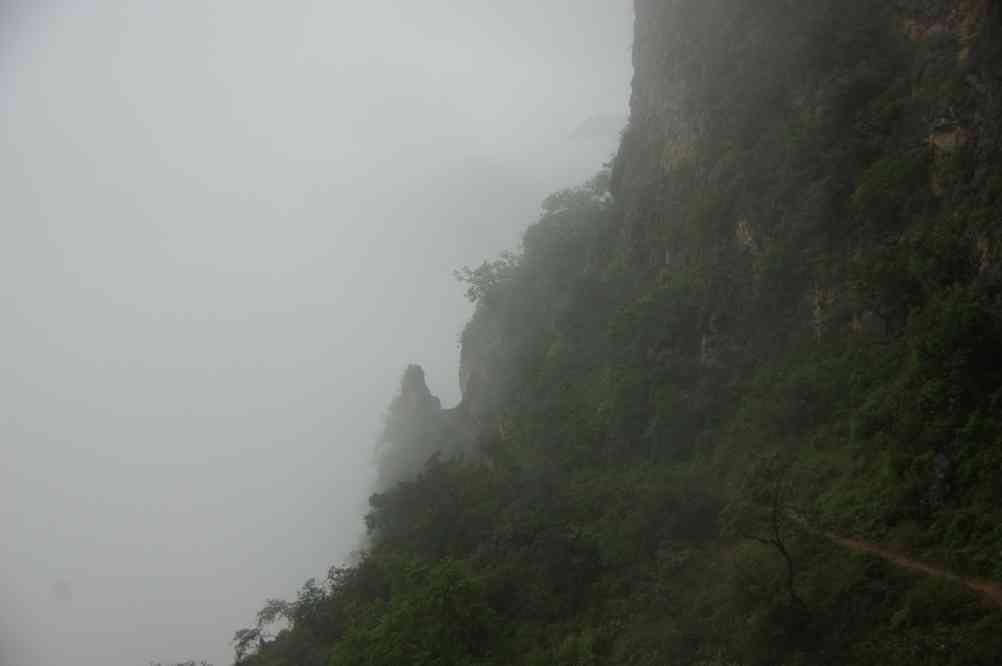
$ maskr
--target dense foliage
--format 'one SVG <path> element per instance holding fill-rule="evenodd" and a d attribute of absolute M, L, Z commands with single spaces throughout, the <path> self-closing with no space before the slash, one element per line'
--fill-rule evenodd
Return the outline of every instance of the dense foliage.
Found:
<path fill-rule="evenodd" d="M 827 532 L 857 536 L 966 575 L 1002 579 L 1002 9 L 989 2 L 973 36 L 939 29 L 944 3 L 716 1 L 690 13 L 692 38 L 706 41 L 698 75 L 686 88 L 704 128 L 695 145 L 651 186 L 643 233 L 623 228 L 634 193 L 627 164 L 643 133 L 635 117 L 616 161 L 588 185 L 549 197 L 519 252 L 459 273 L 478 309 L 462 337 L 464 361 L 481 369 L 476 407 L 412 409 L 413 398 L 397 397 L 388 416 L 386 441 L 414 452 L 412 476 L 372 497 L 367 551 L 357 564 L 310 582 L 293 602 L 268 602 L 256 627 L 237 633 L 238 662 L 243 666 L 392 665 L 931 664 L 1002 664 L 1002 612 L 953 579 L 922 575 L 830 541 Z M 458 420 L 475 411 L 478 456 L 456 456 Z M 891 10 L 915 17 L 903 29 Z M 710 24 L 725 8 L 731 21 Z"/>

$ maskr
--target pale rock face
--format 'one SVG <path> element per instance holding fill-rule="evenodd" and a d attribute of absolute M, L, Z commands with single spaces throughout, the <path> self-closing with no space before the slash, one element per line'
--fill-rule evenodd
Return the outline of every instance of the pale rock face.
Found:
<path fill-rule="evenodd" d="M 897 19 L 896 26 L 899 31 L 912 41 L 919 42 L 946 36 L 956 37 L 960 46 L 957 57 L 958 65 L 962 66 L 970 63 L 973 54 L 971 50 L 977 34 L 979 21 L 983 19 L 990 6 L 990 0 L 960 0 L 952 5 L 947 12 L 932 16 L 902 16 Z"/>
<path fill-rule="evenodd" d="M 454 409 L 448 411 L 447 415 L 454 428 L 462 434 L 466 443 L 464 453 L 467 460 L 476 461 L 484 461 L 484 446 L 498 437 L 499 425 L 490 403 L 489 390 L 492 379 L 487 361 L 484 357 L 485 350 L 479 349 L 472 345 L 464 344 L 461 353 L 459 377 L 462 400 Z"/>
<path fill-rule="evenodd" d="M 983 236 L 977 239 L 975 247 L 975 262 L 977 266 L 979 274 L 983 275 L 989 273 L 995 264 L 995 252 L 991 240 Z"/>
<path fill-rule="evenodd" d="M 635 71 L 628 124 L 613 175 L 613 190 L 622 214 L 620 231 L 626 244 L 626 260 L 633 268 L 655 272 L 683 270 L 693 249 L 675 238 L 687 212 L 677 204 L 691 189 L 713 192 L 713 164 L 707 163 L 705 151 L 715 136 L 713 105 L 727 107 L 727 91 L 714 91 L 724 99 L 708 99 L 704 88 L 717 70 L 752 73 L 762 64 L 748 58 L 762 38 L 752 19 L 732 20 L 744 5 L 737 0 L 635 0 L 636 25 L 633 58 Z M 924 9 L 900 10 L 892 27 L 917 46 L 944 40 L 956 48 L 958 72 L 966 72 L 973 88 L 981 90 L 976 69 L 978 34 L 992 7 L 992 0 L 945 1 L 925 3 Z M 843 284 L 802 284 L 803 322 L 819 337 L 834 331 L 843 333 L 874 328 L 846 312 L 848 287 Z M 947 186 L 938 169 L 962 149 L 978 149 L 980 128 L 956 119 L 949 115 L 930 125 L 927 140 L 932 162 L 929 187 L 936 196 L 946 195 Z M 824 124 L 834 112 L 824 86 L 837 88 L 838 81 L 806 81 L 783 88 L 791 107 L 816 124 Z M 747 210 L 737 219 L 733 237 L 736 247 L 754 260 L 768 254 L 773 240 L 768 229 L 755 228 L 756 211 Z M 983 273 L 992 265 L 993 254 L 983 242 L 974 258 Z"/>
<path fill-rule="evenodd" d="M 747 219 L 742 219 L 737 225 L 735 232 L 736 240 L 740 246 L 754 255 L 760 254 L 760 248 L 756 236 L 752 227 Z"/>
<path fill-rule="evenodd" d="M 487 360 L 477 357 L 475 349 L 473 354 L 465 354 L 461 365 L 462 383 L 462 401 L 460 407 L 472 422 L 482 423 L 487 420 L 492 410 L 489 404 L 491 399 L 489 393 L 493 380 Z"/>
<path fill-rule="evenodd" d="M 633 56 L 635 73 L 630 105 L 631 114 L 621 151 L 621 197 L 625 207 L 623 229 L 634 262 L 645 263 L 663 255 L 666 248 L 653 241 L 652 229 L 660 220 L 661 211 L 650 205 L 663 176 L 692 159 L 700 132 L 698 118 L 690 110 L 690 76 L 698 76 L 700 70 L 693 62 L 694 49 L 688 48 L 692 39 L 701 39 L 699 34 L 687 34 L 680 29 L 672 31 L 670 27 L 682 25 L 676 18 L 691 9 L 692 0 L 636 0 L 636 34 Z M 671 34 L 665 34 L 666 25 Z"/>
<path fill-rule="evenodd" d="M 836 303 L 836 293 L 834 288 L 829 286 L 815 286 L 812 300 L 813 314 L 813 319 L 812 323 L 816 338 L 819 342 L 829 330 L 830 324 L 831 313 Z"/>
<path fill-rule="evenodd" d="M 929 143 L 934 151 L 942 153 L 950 153 L 967 144 L 969 139 L 969 133 L 966 129 L 958 127 L 951 127 L 938 130 L 932 133 L 929 138 Z"/>
<path fill-rule="evenodd" d="M 950 155 L 970 142 L 970 133 L 966 128 L 951 126 L 947 126 L 933 131 L 928 138 L 933 163 L 937 168 L 932 169 L 930 173 L 930 189 L 936 196 L 941 196 L 945 193 L 946 188 L 939 173 L 942 165 Z"/>
<path fill-rule="evenodd" d="M 433 395 L 427 385 L 424 370 L 420 365 L 409 365 L 405 372 L 401 384 L 401 405 L 412 414 L 422 411 L 436 411 L 441 409 L 441 400 Z"/>

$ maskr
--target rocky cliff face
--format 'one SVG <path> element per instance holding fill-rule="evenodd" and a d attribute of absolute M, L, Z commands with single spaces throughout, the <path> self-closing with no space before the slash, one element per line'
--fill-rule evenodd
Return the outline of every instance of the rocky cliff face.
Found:
<path fill-rule="evenodd" d="M 994 174 L 1002 139 L 1002 9 L 993 0 L 807 0 L 636 0 L 635 72 L 628 125 L 610 177 L 616 231 L 607 244 L 610 265 L 620 262 L 639 284 L 682 290 L 692 307 L 684 326 L 644 351 L 654 365 L 696 364 L 725 384 L 748 374 L 762 358 L 802 345 L 848 338 L 879 340 L 896 336 L 931 293 L 929 274 L 942 269 L 944 280 L 964 284 L 998 284 L 1002 277 L 1002 229 L 996 212 L 1002 185 Z M 450 416 L 471 442 L 469 451 L 498 439 L 498 405 L 509 399 L 504 388 L 512 371 L 511 342 L 525 332 L 501 330 L 505 315 L 481 312 L 463 343 L 460 374 L 463 401 Z"/>
<path fill-rule="evenodd" d="M 987 0 L 802 2 L 718 0 L 637 0 L 631 116 L 614 172 L 614 189 L 622 208 L 621 231 L 628 263 L 651 274 L 687 269 L 700 275 L 708 304 L 701 323 L 708 340 L 722 333 L 716 324 L 724 314 L 761 312 L 762 307 L 786 312 L 790 328 L 818 337 L 898 326 L 904 315 L 872 294 L 859 291 L 854 266 L 880 246 L 897 242 L 938 214 L 954 198 L 971 194 L 955 179 L 960 160 L 991 162 L 999 144 L 998 4 Z M 996 231 L 984 229 L 970 235 L 967 251 L 981 266 L 991 266 L 999 245 Z M 920 192 L 911 187 L 912 178 L 927 182 Z"/>

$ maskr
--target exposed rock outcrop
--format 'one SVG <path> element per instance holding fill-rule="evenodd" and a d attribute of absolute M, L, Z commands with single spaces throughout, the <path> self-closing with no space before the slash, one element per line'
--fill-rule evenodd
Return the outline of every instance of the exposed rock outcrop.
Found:
<path fill-rule="evenodd" d="M 422 471 L 429 460 L 436 455 L 445 460 L 474 454 L 475 430 L 460 407 L 444 411 L 438 397 L 432 394 L 427 385 L 424 370 L 418 365 L 409 365 L 403 374 L 399 393 L 392 402 L 387 415 L 379 450 L 378 489 L 386 489 L 398 482 L 413 479 Z"/>
<path fill-rule="evenodd" d="M 1002 130 L 998 85 L 982 65 L 992 41 L 982 37 L 985 27 L 998 19 L 998 9 L 990 0 L 800 3 L 773 0 L 751 3 L 735 0 L 636 0 L 635 72 L 628 125 L 614 170 L 612 187 L 622 211 L 621 232 L 628 262 L 634 269 L 654 273 L 685 269 L 705 276 L 707 310 L 703 314 L 704 340 L 721 336 L 708 328 L 720 312 L 735 313 L 766 307 L 790 312 L 790 325 L 813 337 L 849 333 L 874 312 L 865 295 L 853 291 L 852 258 L 878 234 L 850 234 L 850 225 L 878 225 L 898 232 L 921 211 L 950 196 L 953 165 L 967 153 L 988 160 Z M 887 220 L 895 179 L 914 201 L 900 205 L 897 227 Z M 904 181 L 920 173 L 928 185 L 926 201 Z M 979 266 L 991 265 L 988 240 L 980 240 L 976 253 Z M 894 157 L 864 170 L 881 152 Z M 876 193 L 874 197 L 853 196 L 853 190 Z M 967 107 L 949 100 L 967 99 Z M 826 239 L 817 230 L 829 227 Z"/>

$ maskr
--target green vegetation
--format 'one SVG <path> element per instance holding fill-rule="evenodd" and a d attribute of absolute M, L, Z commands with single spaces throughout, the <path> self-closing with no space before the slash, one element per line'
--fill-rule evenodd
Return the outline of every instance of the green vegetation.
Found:
<path fill-rule="evenodd" d="M 861 537 L 965 575 L 1002 578 L 1002 8 L 986 2 L 974 35 L 959 34 L 947 2 L 906 2 L 893 9 L 926 31 L 912 39 L 884 4 L 865 0 L 749 3 L 720 0 L 690 5 L 690 14 L 663 13 L 664 26 L 644 26 L 669 41 L 679 32 L 699 42 L 670 76 L 685 78 L 688 103 L 703 129 L 686 153 L 640 184 L 635 163 L 650 152 L 651 119 L 633 118 L 616 161 L 589 184 L 547 198 L 519 253 L 458 272 L 477 308 L 462 337 L 464 364 L 477 366 L 481 382 L 458 409 L 444 413 L 409 368 L 385 429 L 396 480 L 371 499 L 368 550 L 357 564 L 306 586 L 295 602 L 268 602 L 256 626 L 236 635 L 240 665 L 472 665 L 991 664 L 1002 663 L 1002 611 L 954 580 L 924 576 L 831 542 L 825 532 Z M 641 61 L 657 49 L 639 44 Z"/>

